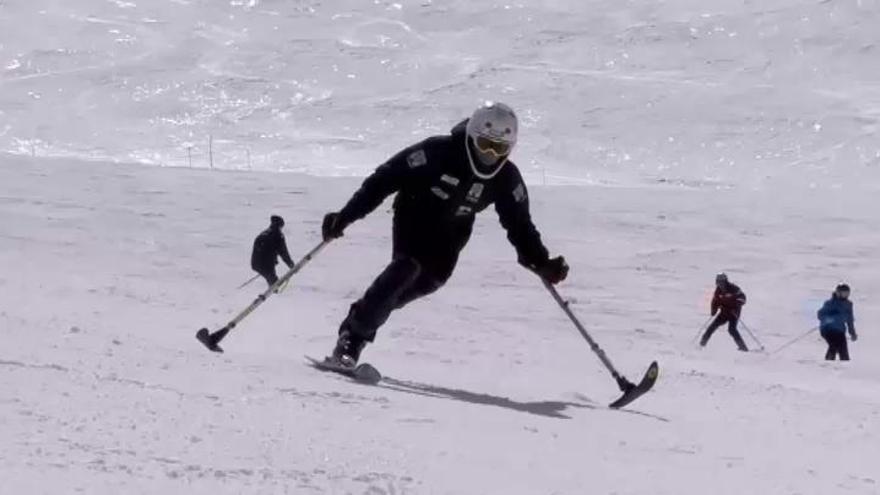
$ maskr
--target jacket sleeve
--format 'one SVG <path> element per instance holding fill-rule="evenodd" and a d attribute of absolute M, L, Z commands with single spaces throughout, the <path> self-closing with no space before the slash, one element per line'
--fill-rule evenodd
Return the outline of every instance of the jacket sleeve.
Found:
<path fill-rule="evenodd" d="M 364 217 L 373 211 L 390 195 L 400 190 L 410 174 L 411 169 L 423 166 L 427 163 L 427 155 L 421 143 L 398 153 L 376 169 L 371 175 L 366 178 L 360 187 L 340 212 L 341 221 L 346 226 Z"/>
<path fill-rule="evenodd" d="M 851 302 L 847 306 L 848 311 L 847 312 L 847 324 L 850 332 L 853 333 L 855 332 L 854 319 L 854 315 L 853 306 Z"/>
<path fill-rule="evenodd" d="M 530 216 L 528 195 L 526 187 L 517 170 L 514 174 L 514 180 L 507 181 L 496 194 L 495 205 L 501 224 L 506 231 L 508 240 L 516 249 L 519 263 L 527 267 L 536 267 L 541 265 L 549 259 L 549 254 L 541 239 L 540 235 L 533 223 Z M 512 167 L 512 163 L 507 165 Z"/>
<path fill-rule="evenodd" d="M 289 266 L 293 266 L 294 264 L 290 256 L 286 242 L 285 237 L 281 234 L 279 241 L 278 253 L 284 262 Z"/>
<path fill-rule="evenodd" d="M 716 290 L 713 294 L 710 307 L 710 313 L 714 315 L 718 310 L 720 306 L 720 303 L 719 292 Z"/>
<path fill-rule="evenodd" d="M 741 307 L 745 305 L 747 300 L 746 294 L 741 290 L 739 290 L 736 295 L 736 296 L 735 300 L 738 307 Z"/>

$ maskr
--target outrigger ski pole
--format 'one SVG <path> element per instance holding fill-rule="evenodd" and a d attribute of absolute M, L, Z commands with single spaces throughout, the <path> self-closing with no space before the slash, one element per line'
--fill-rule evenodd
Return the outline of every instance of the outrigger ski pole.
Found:
<path fill-rule="evenodd" d="M 196 334 L 196 338 L 210 350 L 216 352 L 223 352 L 223 349 L 218 345 L 222 339 L 246 317 L 260 306 L 267 298 L 276 293 L 303 267 L 316 256 L 319 251 L 327 245 L 330 241 L 323 241 L 315 247 L 264 292 L 258 296 L 254 301 L 231 321 L 217 331 L 210 333 L 208 328 L 201 328 Z"/>
<path fill-rule="evenodd" d="M 652 362 L 641 381 L 637 384 L 633 384 L 617 371 L 606 354 L 592 338 L 570 309 L 568 302 L 564 300 L 553 286 L 546 280 L 542 278 L 544 285 L 581 334 L 589 344 L 592 350 L 599 358 L 614 378 L 623 394 L 620 398 L 610 404 L 610 408 L 617 409 L 627 405 L 651 389 L 658 378 L 659 368 L 656 361 Z"/>

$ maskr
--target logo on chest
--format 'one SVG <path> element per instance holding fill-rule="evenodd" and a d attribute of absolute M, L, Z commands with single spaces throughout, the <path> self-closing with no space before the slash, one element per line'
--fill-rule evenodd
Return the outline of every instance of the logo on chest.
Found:
<path fill-rule="evenodd" d="M 409 168 L 415 168 L 420 167 L 428 163 L 427 157 L 425 151 L 421 149 L 419 149 L 407 155 L 407 161 Z"/>
<path fill-rule="evenodd" d="M 478 203 L 481 197 L 484 190 L 484 183 L 475 183 L 471 185 L 466 197 L 466 200 L 471 203 Z"/>
<path fill-rule="evenodd" d="M 441 177 L 441 181 L 454 187 L 456 187 L 459 185 L 460 181 L 458 178 L 447 174 L 443 174 Z"/>
<path fill-rule="evenodd" d="M 466 216 L 473 215 L 475 211 L 471 207 L 461 205 L 463 206 L 459 206 L 455 214 L 457 216 Z"/>

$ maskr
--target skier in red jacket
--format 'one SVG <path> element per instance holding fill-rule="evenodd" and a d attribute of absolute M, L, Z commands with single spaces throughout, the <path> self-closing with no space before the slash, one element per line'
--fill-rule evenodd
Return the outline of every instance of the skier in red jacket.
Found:
<path fill-rule="evenodd" d="M 716 287 L 711 304 L 710 314 L 716 317 L 706 330 L 700 341 L 701 348 L 705 346 L 715 330 L 726 323 L 728 327 L 728 331 L 740 351 L 747 352 L 748 349 L 737 328 L 741 313 L 742 307 L 746 302 L 746 295 L 738 286 L 730 282 L 726 274 L 721 273 L 716 276 Z"/>

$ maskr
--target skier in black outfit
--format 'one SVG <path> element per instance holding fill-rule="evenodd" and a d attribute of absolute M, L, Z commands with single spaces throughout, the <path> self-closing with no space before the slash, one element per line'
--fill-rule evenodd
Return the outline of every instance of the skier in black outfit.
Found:
<path fill-rule="evenodd" d="M 434 136 L 402 150 L 376 169 L 341 210 L 326 214 L 322 226 L 323 238 L 327 240 L 340 237 L 347 226 L 370 213 L 388 196 L 397 193 L 394 203 L 392 260 L 362 297 L 351 305 L 348 315 L 341 324 L 331 359 L 346 366 L 355 366 L 366 342 L 373 342 L 378 328 L 387 320 L 392 311 L 439 289 L 451 276 L 461 251 L 470 238 L 476 214 L 493 204 L 510 241 L 517 251 L 519 263 L 555 285 L 566 278 L 569 268 L 562 255 L 551 259 L 531 219 L 526 187 L 516 166 L 507 159 L 516 142 L 518 123 L 513 110 L 505 104 L 488 102 L 475 111 L 471 117 L 455 126 L 449 135 Z"/>
<path fill-rule="evenodd" d="M 740 351 L 746 352 L 749 351 L 737 328 L 741 313 L 742 307 L 746 302 L 746 295 L 738 286 L 730 282 L 726 274 L 721 273 L 716 276 L 716 289 L 711 303 L 710 314 L 717 315 L 714 321 L 709 325 L 701 339 L 700 345 L 704 347 L 716 329 L 723 325 L 728 323 L 728 331 Z"/>
<path fill-rule="evenodd" d="M 270 218 L 270 226 L 256 237 L 254 241 L 251 262 L 252 269 L 264 278 L 270 287 L 279 279 L 276 272 L 277 259 L 279 255 L 288 267 L 292 268 L 294 264 L 290 256 L 282 230 L 284 226 L 284 221 L 282 217 L 273 214 Z"/>

